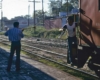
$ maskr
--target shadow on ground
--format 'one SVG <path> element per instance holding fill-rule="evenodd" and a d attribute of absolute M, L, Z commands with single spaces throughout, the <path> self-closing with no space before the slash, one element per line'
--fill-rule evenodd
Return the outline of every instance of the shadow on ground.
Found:
<path fill-rule="evenodd" d="M 10 72 L 9 73 L 7 72 L 6 71 L 7 64 L 8 60 L 9 52 L 8 52 L 5 50 L 1 48 L 0 49 L 0 80 L 57 80 L 55 79 L 49 75 L 36 68 L 33 66 L 32 66 L 24 61 L 22 59 L 21 62 L 21 71 L 20 72 L 16 72 L 15 69 L 15 62 L 16 58 L 14 55 L 12 67 Z"/>

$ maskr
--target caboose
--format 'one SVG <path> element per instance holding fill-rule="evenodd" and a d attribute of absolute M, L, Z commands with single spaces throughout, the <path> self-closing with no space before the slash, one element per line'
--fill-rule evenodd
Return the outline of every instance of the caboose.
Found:
<path fill-rule="evenodd" d="M 79 0 L 80 11 L 79 16 L 79 26 L 80 30 L 79 35 L 79 41 L 78 56 L 78 67 L 83 67 L 83 66 L 86 62 L 88 59 L 88 67 L 96 72 L 99 77 L 100 75 L 100 0 Z"/>

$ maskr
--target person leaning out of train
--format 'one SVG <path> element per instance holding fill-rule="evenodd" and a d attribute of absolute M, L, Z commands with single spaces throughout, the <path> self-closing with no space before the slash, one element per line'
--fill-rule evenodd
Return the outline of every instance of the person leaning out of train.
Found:
<path fill-rule="evenodd" d="M 75 27 L 76 27 L 76 23 L 74 21 L 73 17 L 69 16 L 71 17 L 68 17 L 67 22 L 63 27 L 63 33 L 61 35 L 67 30 L 68 32 L 68 48 L 67 59 L 67 63 L 71 63 L 69 64 L 74 65 L 74 59 L 72 53 L 72 44 L 74 41 L 74 44 L 77 44 L 76 32 Z"/>

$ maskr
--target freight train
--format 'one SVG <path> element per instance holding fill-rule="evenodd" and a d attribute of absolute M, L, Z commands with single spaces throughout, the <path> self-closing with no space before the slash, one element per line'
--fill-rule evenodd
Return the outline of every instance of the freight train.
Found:
<path fill-rule="evenodd" d="M 78 10 L 80 10 L 79 15 L 79 29 L 80 27 L 79 34 L 79 38 L 78 38 L 79 40 L 78 47 L 79 45 L 78 50 L 78 67 L 83 67 L 83 66 L 86 62 L 88 59 L 88 66 L 92 71 L 93 69 L 100 78 L 100 0 L 79 0 L 79 5 L 80 9 Z"/>

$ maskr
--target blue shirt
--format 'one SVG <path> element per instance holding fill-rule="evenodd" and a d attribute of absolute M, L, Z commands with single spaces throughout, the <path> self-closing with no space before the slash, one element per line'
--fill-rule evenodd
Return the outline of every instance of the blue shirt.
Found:
<path fill-rule="evenodd" d="M 19 28 L 14 28 L 16 27 L 9 29 L 5 34 L 5 36 L 8 36 L 10 41 L 20 41 L 22 37 L 23 39 L 24 36 L 22 32 Z"/>

